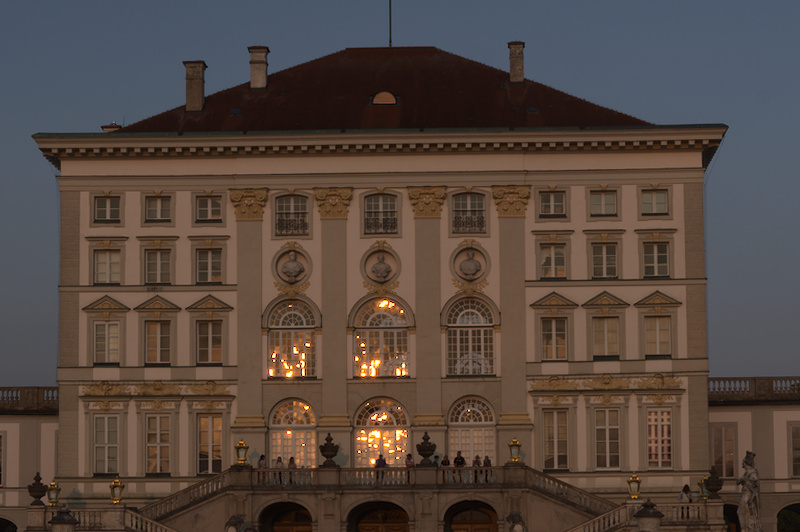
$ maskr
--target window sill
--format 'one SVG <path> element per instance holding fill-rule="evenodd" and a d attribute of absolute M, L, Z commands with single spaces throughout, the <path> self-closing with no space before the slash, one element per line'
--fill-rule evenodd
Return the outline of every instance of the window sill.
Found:
<path fill-rule="evenodd" d="M 92 221 L 95 224 L 121 224 L 121 220 L 117 219 L 118 220 L 100 220 L 96 219 Z"/>
<path fill-rule="evenodd" d="M 296 377 L 274 376 L 269 376 L 264 380 L 275 381 L 312 381 L 318 378 L 315 376 L 300 376 Z"/>
<path fill-rule="evenodd" d="M 120 367 L 120 364 L 117 362 L 96 362 L 92 365 L 95 367 Z"/>
<path fill-rule="evenodd" d="M 540 214 L 538 217 L 541 219 L 563 219 L 567 218 L 567 214 Z"/>
<path fill-rule="evenodd" d="M 595 355 L 592 360 L 596 362 L 607 361 L 617 361 L 621 360 L 619 355 L 607 356 L 599 356 Z"/>
<path fill-rule="evenodd" d="M 170 478 L 171 474 L 168 472 L 164 473 L 146 473 L 145 476 L 147 478 Z"/>
<path fill-rule="evenodd" d="M 195 219 L 195 223 L 198 224 L 220 224 L 222 223 L 222 219 Z"/>
<path fill-rule="evenodd" d="M 649 355 L 645 354 L 645 360 L 668 360 L 672 359 L 672 358 L 671 354 L 661 354 L 655 355 L 653 354 Z"/>
<path fill-rule="evenodd" d="M 197 367 L 221 367 L 223 366 L 222 362 L 197 362 Z"/>
<path fill-rule="evenodd" d="M 93 477 L 96 478 L 114 478 L 120 475 L 118 474 L 120 473 L 93 473 Z"/>

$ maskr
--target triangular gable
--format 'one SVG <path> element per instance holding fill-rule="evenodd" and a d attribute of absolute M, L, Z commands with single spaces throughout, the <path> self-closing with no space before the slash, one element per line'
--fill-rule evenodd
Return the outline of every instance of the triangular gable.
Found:
<path fill-rule="evenodd" d="M 552 292 L 529 306 L 533 308 L 574 308 L 578 306 L 577 304 L 555 292 Z"/>
<path fill-rule="evenodd" d="M 210 295 L 209 295 L 186 308 L 190 311 L 230 311 L 234 308 L 216 298 Z"/>
<path fill-rule="evenodd" d="M 172 303 L 160 296 L 156 296 L 136 307 L 135 310 L 140 311 L 156 311 L 160 312 L 169 311 L 179 311 L 180 307 Z"/>
<path fill-rule="evenodd" d="M 656 291 L 634 304 L 637 307 L 672 307 L 681 305 L 681 302 L 659 291 Z"/>
<path fill-rule="evenodd" d="M 620 308 L 629 307 L 628 303 L 613 295 L 606 291 L 605 291 L 581 305 L 586 308 Z"/>
<path fill-rule="evenodd" d="M 130 308 L 108 296 L 103 296 L 103 297 L 90 304 L 83 308 L 84 311 L 106 312 L 121 311 L 129 311 Z"/>

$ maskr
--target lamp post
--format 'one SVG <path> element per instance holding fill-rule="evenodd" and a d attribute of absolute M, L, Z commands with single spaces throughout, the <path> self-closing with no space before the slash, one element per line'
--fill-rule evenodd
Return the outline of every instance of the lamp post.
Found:
<path fill-rule="evenodd" d="M 241 439 L 235 447 L 237 461 L 240 466 L 245 464 L 247 458 L 247 454 L 249 446 Z"/>
<path fill-rule="evenodd" d="M 515 436 L 508 444 L 509 449 L 510 453 L 510 463 L 516 464 L 520 464 L 520 452 L 521 444 Z"/>
<path fill-rule="evenodd" d="M 116 505 L 120 503 L 122 499 L 123 492 L 125 485 L 121 483 L 119 477 L 116 477 L 114 481 L 109 485 L 111 493 L 112 504 Z"/>
<path fill-rule="evenodd" d="M 57 506 L 59 501 L 59 494 L 61 490 L 57 483 L 54 481 L 52 481 L 47 488 L 47 499 L 50 506 L 53 507 Z"/>
<path fill-rule="evenodd" d="M 637 500 L 640 493 L 641 484 L 641 480 L 635 472 L 627 479 L 629 495 L 632 500 Z"/>

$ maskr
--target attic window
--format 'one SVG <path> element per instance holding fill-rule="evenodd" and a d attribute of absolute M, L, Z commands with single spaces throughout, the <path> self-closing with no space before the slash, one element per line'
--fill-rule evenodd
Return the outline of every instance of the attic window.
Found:
<path fill-rule="evenodd" d="M 382 91 L 373 96 L 372 101 L 372 105 L 396 105 L 397 101 L 394 95 L 387 91 Z"/>

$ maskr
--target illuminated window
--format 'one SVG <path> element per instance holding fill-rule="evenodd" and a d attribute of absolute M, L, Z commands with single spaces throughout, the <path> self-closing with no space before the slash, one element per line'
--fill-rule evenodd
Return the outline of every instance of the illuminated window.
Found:
<path fill-rule="evenodd" d="M 297 467 L 317 467 L 316 422 L 314 413 L 308 404 L 298 400 L 288 400 L 278 404 L 270 418 L 270 466 L 274 466 L 279 456 L 284 465 L 288 464 L 290 458 L 294 457 Z"/>
<path fill-rule="evenodd" d="M 270 352 L 268 366 L 268 377 L 282 377 L 286 378 L 315 376 L 315 319 L 312 311 L 307 304 L 293 299 L 278 305 L 271 313 L 269 317 L 269 346 Z"/>
<path fill-rule="evenodd" d="M 379 455 L 383 454 L 388 466 L 403 467 L 408 446 L 408 420 L 402 406 L 390 400 L 378 399 L 366 403 L 359 411 L 356 416 L 355 467 L 373 467 Z"/>
<path fill-rule="evenodd" d="M 467 397 L 456 403 L 450 411 L 448 427 L 448 450 L 450 457 L 455 456 L 458 451 L 471 462 L 476 455 L 480 456 L 481 462 L 487 455 L 494 464 L 495 458 L 495 416 L 490 406 L 481 399 L 473 397 Z"/>
<path fill-rule="evenodd" d="M 480 300 L 475 298 L 466 298 L 459 301 L 451 307 L 447 317 L 447 375 L 479 375 L 494 374 L 494 321 L 492 313 L 488 306 Z"/>
<path fill-rule="evenodd" d="M 404 308 L 398 303 L 389 299 L 374 299 L 363 305 L 356 316 L 354 337 L 354 366 L 353 371 L 355 377 L 398 377 L 407 376 L 409 372 L 408 361 L 408 324 Z"/>
<path fill-rule="evenodd" d="M 198 416 L 198 474 L 213 474 L 222 472 L 222 416 L 219 414 L 202 414 Z"/>

